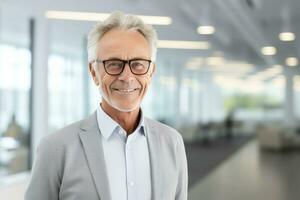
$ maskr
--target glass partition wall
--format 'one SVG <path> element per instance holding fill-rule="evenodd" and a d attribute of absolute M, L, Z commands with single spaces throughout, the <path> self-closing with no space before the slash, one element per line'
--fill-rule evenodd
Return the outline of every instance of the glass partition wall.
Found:
<path fill-rule="evenodd" d="M 92 86 L 93 84 L 89 74 L 86 49 L 86 34 L 90 28 L 81 28 L 85 24 L 81 22 L 67 21 L 49 20 L 50 34 L 50 51 L 48 61 L 48 92 L 49 98 L 48 102 L 49 110 L 48 124 L 50 133 L 72 122 L 82 119 L 90 114 L 97 107 L 97 100 L 99 100 L 99 96 Z"/>
<path fill-rule="evenodd" d="M 30 150 L 30 132 L 31 116 L 30 112 L 31 76 L 31 64 L 30 41 L 29 20 L 7 9 L 2 9 L 0 13 L 0 180 L 6 177 L 25 171 L 29 170 Z"/>

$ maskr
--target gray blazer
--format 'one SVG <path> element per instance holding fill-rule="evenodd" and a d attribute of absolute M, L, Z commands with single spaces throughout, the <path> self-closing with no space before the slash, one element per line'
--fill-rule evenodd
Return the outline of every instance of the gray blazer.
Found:
<path fill-rule="evenodd" d="M 88 118 L 70 125 L 58 131 L 43 138 L 39 145 L 37 155 L 33 166 L 31 179 L 25 195 L 25 200 L 111 200 L 105 164 L 100 132 L 98 126 L 95 113 Z M 183 140 L 181 136 L 176 130 L 156 121 L 145 118 L 146 135 L 149 147 L 151 172 L 152 192 L 152 200 L 187 200 L 187 187 L 188 183 L 187 168 L 187 163 Z"/>

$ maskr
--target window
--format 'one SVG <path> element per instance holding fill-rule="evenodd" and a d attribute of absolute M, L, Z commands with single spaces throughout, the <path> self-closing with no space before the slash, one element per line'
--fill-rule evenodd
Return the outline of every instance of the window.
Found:
<path fill-rule="evenodd" d="M 49 131 L 50 133 L 68 124 L 81 119 L 88 115 L 90 111 L 89 93 L 90 93 L 89 85 L 88 68 L 84 66 L 82 60 L 75 56 L 55 54 L 51 54 L 49 58 L 48 66 L 49 108 Z"/>
<path fill-rule="evenodd" d="M 29 102 L 31 82 L 30 81 L 31 74 L 30 63 L 30 51 L 25 48 L 7 44 L 0 44 L 0 120 L 0 177 L 11 175 L 28 170 L 29 166 L 29 145 L 30 135 L 29 131 L 30 121 L 29 122 L 30 117 Z"/>

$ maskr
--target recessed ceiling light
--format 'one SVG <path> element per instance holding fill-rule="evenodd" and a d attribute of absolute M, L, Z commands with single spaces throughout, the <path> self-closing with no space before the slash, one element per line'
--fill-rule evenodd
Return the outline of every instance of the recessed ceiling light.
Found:
<path fill-rule="evenodd" d="M 222 65 L 226 62 L 225 61 L 223 57 L 219 57 L 215 56 L 213 57 L 208 57 L 206 60 L 206 64 L 208 65 L 215 66 Z"/>
<path fill-rule="evenodd" d="M 283 72 L 283 69 L 281 65 L 274 65 L 273 67 L 266 69 L 265 74 L 272 75 L 279 74 Z"/>
<path fill-rule="evenodd" d="M 295 36 L 296 37 L 294 33 L 290 32 L 283 32 L 279 34 L 279 39 L 282 41 L 291 41 L 295 40 Z"/>
<path fill-rule="evenodd" d="M 264 46 L 266 47 L 262 47 L 261 51 L 263 55 L 275 55 L 277 51 L 275 47 L 271 46 Z"/>
<path fill-rule="evenodd" d="M 48 19 L 70 20 L 87 21 L 102 21 L 106 19 L 111 14 L 107 13 L 100 13 L 86 12 L 82 12 L 62 11 L 58 11 L 50 10 L 52 11 L 47 11 L 45 15 Z M 152 16 L 136 15 L 139 17 L 147 24 L 160 25 L 169 25 L 172 23 L 172 19 L 170 17 L 164 16 Z"/>
<path fill-rule="evenodd" d="M 286 58 L 286 65 L 289 66 L 293 67 L 298 65 L 298 59 L 295 57 L 290 57 Z"/>
<path fill-rule="evenodd" d="M 282 65 L 276 64 L 271 67 L 276 68 L 282 69 L 283 68 Z"/>
<path fill-rule="evenodd" d="M 199 26 L 197 29 L 197 31 L 199 34 L 206 35 L 214 34 L 215 32 L 215 28 L 212 26 Z"/>

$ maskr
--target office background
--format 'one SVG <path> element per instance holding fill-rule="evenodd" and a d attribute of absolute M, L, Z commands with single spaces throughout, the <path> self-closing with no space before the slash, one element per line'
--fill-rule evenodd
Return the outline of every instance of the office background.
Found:
<path fill-rule="evenodd" d="M 173 126 L 180 131 L 186 143 L 191 180 L 190 185 L 191 199 L 220 199 L 217 195 L 225 194 L 222 199 L 241 199 L 233 188 L 223 186 L 230 184 L 243 185 L 244 180 L 238 180 L 229 169 L 240 170 L 244 169 L 240 164 L 265 166 L 274 173 L 264 178 L 261 167 L 245 169 L 249 177 L 251 173 L 261 178 L 253 180 L 253 185 L 258 185 L 257 190 L 244 189 L 238 194 L 245 195 L 243 199 L 266 199 L 268 194 L 262 194 L 265 184 L 276 177 L 277 185 L 270 185 L 268 189 L 277 188 L 280 192 L 272 199 L 291 199 L 300 193 L 295 189 L 300 183 L 300 177 L 292 173 L 285 176 L 285 172 L 297 172 L 296 167 L 299 162 L 299 134 L 300 102 L 299 37 L 300 2 L 293 0 L 284 1 L 276 0 L 214 0 L 210 1 L 198 0 L 167 0 L 163 1 L 127 0 L 89 0 L 85 1 L 31 0 L 26 1 L 8 0 L 1 0 L 0 5 L 0 196 L 6 199 L 20 199 L 30 175 L 30 169 L 40 138 L 70 123 L 85 117 L 94 111 L 98 105 L 100 96 L 89 75 L 86 48 L 86 35 L 95 22 L 116 9 L 136 15 L 162 17 L 148 20 L 158 31 L 159 42 L 156 73 L 142 106 L 145 115 Z M 201 172 L 202 163 L 212 163 L 213 169 Z M 221 185 L 220 180 L 232 179 L 232 182 Z M 292 182 L 287 185 L 286 177 L 293 178 Z M 261 164 L 271 159 L 273 164 Z M 242 160 L 245 155 L 249 160 Z"/>

